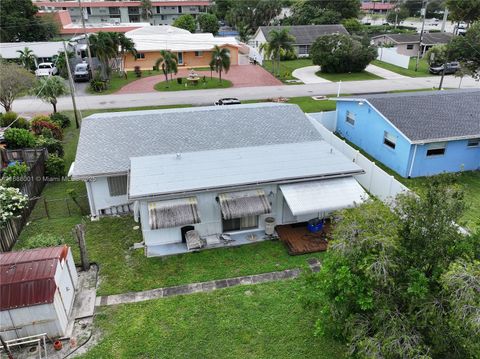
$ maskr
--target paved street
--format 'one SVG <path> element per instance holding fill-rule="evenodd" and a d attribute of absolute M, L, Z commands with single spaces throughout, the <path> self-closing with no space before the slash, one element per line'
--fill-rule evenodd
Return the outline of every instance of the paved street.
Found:
<path fill-rule="evenodd" d="M 265 99 L 279 97 L 288 97 L 322 95 L 329 95 L 336 94 L 339 86 L 338 82 L 315 84 L 251 87 L 173 92 L 159 92 L 105 95 L 77 95 L 77 105 L 80 110 L 91 109 L 130 108 L 136 107 L 181 104 L 208 105 L 222 97 L 236 97 L 242 100 Z M 440 76 L 433 77 L 411 78 L 404 78 L 384 80 L 355 81 L 341 83 L 341 93 L 353 94 L 360 93 L 372 93 L 399 90 L 418 89 L 435 87 L 439 86 Z M 50 112 L 52 106 L 37 99 L 24 98 L 14 101 L 13 110 L 19 113 Z M 444 88 L 458 88 L 461 79 L 451 76 L 446 76 L 444 83 Z M 68 110 L 72 109 L 71 97 L 63 97 L 58 100 L 58 110 Z M 480 83 L 470 78 L 465 78 L 462 82 L 462 88 L 480 88 Z"/>

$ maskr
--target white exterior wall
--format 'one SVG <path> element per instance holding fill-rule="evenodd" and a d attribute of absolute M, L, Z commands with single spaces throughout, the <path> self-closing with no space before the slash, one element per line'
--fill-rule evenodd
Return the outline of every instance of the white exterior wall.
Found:
<path fill-rule="evenodd" d="M 377 59 L 381 61 L 389 63 L 403 68 L 408 69 L 409 68 L 410 56 L 400 54 L 397 47 L 389 48 L 377 47 L 378 55 Z"/>
<path fill-rule="evenodd" d="M 117 196 L 110 196 L 108 184 L 107 177 L 97 177 L 87 184 L 87 193 L 89 197 L 89 202 L 93 217 L 99 215 L 100 210 L 109 208 L 113 206 L 117 206 L 129 203 L 127 195 Z"/>
<path fill-rule="evenodd" d="M 258 52 L 259 50 L 260 45 L 267 42 L 267 40 L 263 33 L 263 32 L 258 30 L 254 36 L 250 41 L 249 39 L 249 45 L 256 49 Z"/>
<path fill-rule="evenodd" d="M 232 189 L 228 191 L 214 192 L 205 192 L 197 194 L 198 208 L 201 223 L 193 225 L 201 236 L 205 236 L 223 233 L 222 224 L 222 219 L 220 207 L 215 198 L 221 193 L 238 191 L 238 189 Z M 148 201 L 140 201 L 140 219 L 144 238 L 146 246 L 150 246 L 174 243 L 180 243 L 182 239 L 181 236 L 181 227 L 159 229 L 157 230 L 151 230 L 149 224 Z M 277 224 L 281 224 L 282 218 L 282 205 L 283 199 L 277 185 L 268 185 L 266 186 L 254 187 L 251 189 L 263 189 L 269 200 L 272 199 L 272 213 L 259 216 L 259 227 L 249 231 L 253 231 L 265 228 L 265 217 L 275 217 Z M 268 196 L 270 191 L 274 193 L 273 199 Z"/>

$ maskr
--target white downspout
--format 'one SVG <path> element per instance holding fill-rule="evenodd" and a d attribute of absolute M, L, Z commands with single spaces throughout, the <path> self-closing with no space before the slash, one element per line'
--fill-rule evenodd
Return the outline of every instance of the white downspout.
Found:
<path fill-rule="evenodd" d="M 417 147 L 419 145 L 415 144 L 415 146 L 413 156 L 411 162 L 409 171 L 408 178 L 410 178 L 412 174 L 414 162 L 416 157 Z"/>
<path fill-rule="evenodd" d="M 91 214 L 92 219 L 97 218 L 98 214 L 95 206 L 94 199 L 91 182 L 92 181 L 88 180 L 86 181 L 85 181 L 87 189 L 87 194 L 89 202 Z"/>

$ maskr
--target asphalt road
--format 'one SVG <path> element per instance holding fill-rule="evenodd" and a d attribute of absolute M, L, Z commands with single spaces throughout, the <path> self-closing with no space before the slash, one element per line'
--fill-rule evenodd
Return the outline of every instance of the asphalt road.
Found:
<path fill-rule="evenodd" d="M 252 87 L 220 89 L 167 92 L 156 92 L 132 94 L 110 95 L 86 95 L 84 91 L 76 97 L 77 106 L 79 110 L 97 109 L 130 108 L 136 107 L 181 104 L 210 105 L 219 98 L 226 97 L 236 97 L 243 100 L 265 99 L 279 97 L 289 97 L 337 94 L 340 86 L 340 94 L 356 94 L 386 92 L 396 90 L 405 90 L 438 87 L 440 79 L 439 75 L 434 77 L 410 78 L 384 80 L 355 81 L 339 83 L 330 83 L 274 86 Z M 13 104 L 13 110 L 20 113 L 51 112 L 51 105 L 34 98 L 23 98 L 16 100 Z M 67 96 L 58 99 L 58 110 L 69 110 L 73 109 L 71 97 Z M 446 75 L 443 88 L 458 88 L 461 79 Z M 461 88 L 480 88 L 480 83 L 470 78 L 463 78 Z"/>

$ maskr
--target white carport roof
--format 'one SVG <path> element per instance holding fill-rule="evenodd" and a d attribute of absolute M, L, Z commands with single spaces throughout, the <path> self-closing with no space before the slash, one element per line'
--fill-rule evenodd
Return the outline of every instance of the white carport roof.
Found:
<path fill-rule="evenodd" d="M 353 177 L 343 177 L 345 178 L 328 179 L 309 182 L 305 182 L 282 185 L 280 187 L 284 197 L 291 211 L 294 216 L 317 213 L 330 212 L 350 207 L 361 203 L 368 198 L 368 195 Z"/>

